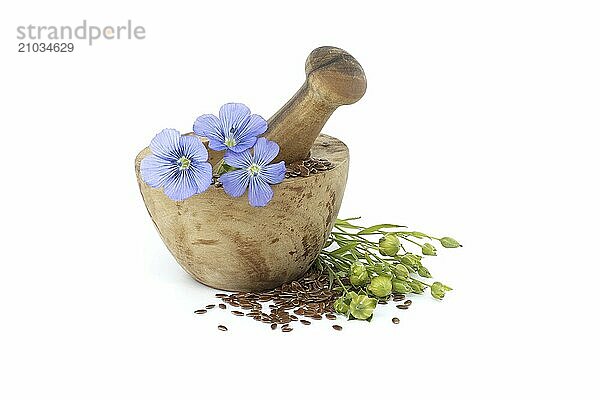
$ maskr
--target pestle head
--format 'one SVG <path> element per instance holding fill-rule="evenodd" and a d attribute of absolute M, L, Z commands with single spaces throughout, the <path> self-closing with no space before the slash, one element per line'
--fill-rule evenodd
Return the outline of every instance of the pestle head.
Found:
<path fill-rule="evenodd" d="M 278 143 L 281 148 L 275 162 L 283 160 L 288 164 L 306 159 L 310 154 L 310 149 L 327 121 L 334 111 L 340 106 L 354 103 L 362 97 L 366 90 L 366 78 L 363 69 L 353 56 L 341 49 L 329 46 L 317 48 L 310 53 L 305 63 L 306 81 L 290 100 L 269 119 L 265 137 Z"/>
<path fill-rule="evenodd" d="M 366 90 L 366 77 L 363 68 L 354 57 L 344 50 L 336 47 L 328 46 L 323 46 L 312 51 L 307 58 L 305 66 L 305 70 L 309 87 L 317 93 L 324 99 L 330 102 L 333 107 L 355 103 L 363 96 Z"/>

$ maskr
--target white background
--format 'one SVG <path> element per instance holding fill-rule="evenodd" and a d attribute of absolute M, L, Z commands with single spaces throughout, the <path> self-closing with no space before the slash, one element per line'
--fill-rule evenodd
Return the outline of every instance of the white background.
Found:
<path fill-rule="evenodd" d="M 600 13 L 596 2 L 578 1 L 431 1 L 175 2 L 156 4 L 104 0 L 93 5 L 78 1 L 3 2 L 0 17 L 2 232 L 0 292 L 0 397 L 8 399 L 207 398 L 261 397 L 316 398 L 597 398 L 598 323 L 598 136 L 600 132 Z M 442 302 L 419 297 L 408 312 L 379 311 L 371 324 L 348 322 L 342 332 L 332 331 L 330 322 L 297 328 L 287 336 L 255 322 L 215 311 L 200 317 L 191 312 L 212 301 L 214 292 L 194 282 L 178 266 L 160 240 L 143 205 L 134 177 L 133 157 L 165 126 L 189 132 L 196 117 L 230 101 L 241 101 L 268 119 L 304 81 L 303 61 L 309 52 L 322 44 L 345 48 L 362 63 L 368 78 L 368 91 L 360 103 L 337 110 L 324 129 L 348 143 L 353 159 L 341 216 L 363 216 L 367 223 L 394 222 L 437 235 L 453 235 L 465 245 L 463 249 L 443 251 L 428 263 L 433 275 L 456 289 Z M 78 41 L 72 54 L 17 54 L 17 25 L 78 25 L 85 18 L 94 25 L 120 25 L 130 19 L 147 29 L 145 41 L 97 41 L 92 47 Z M 216 330 L 222 321 L 231 329 L 226 334 Z M 393 315 L 400 315 L 400 325 L 389 322 Z"/>

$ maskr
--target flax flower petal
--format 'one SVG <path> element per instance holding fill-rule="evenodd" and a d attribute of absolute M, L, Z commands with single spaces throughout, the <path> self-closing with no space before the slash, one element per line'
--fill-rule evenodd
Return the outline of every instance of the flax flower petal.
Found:
<path fill-rule="evenodd" d="M 277 143 L 273 141 L 270 141 L 264 138 L 258 138 L 258 139 L 254 147 L 254 162 L 260 166 L 265 166 L 271 162 L 277 155 L 279 151 L 279 147 Z"/>
<path fill-rule="evenodd" d="M 271 200 L 273 196 L 273 191 L 269 185 L 259 176 L 255 176 L 250 178 L 249 187 L 249 200 L 250 204 L 254 207 L 262 207 L 267 205 Z"/>
<path fill-rule="evenodd" d="M 256 114 L 253 114 L 246 118 L 243 126 L 241 126 L 237 133 L 237 137 L 240 142 L 247 138 L 254 137 L 258 136 L 264 133 L 267 129 L 267 121 L 262 117 Z"/>
<path fill-rule="evenodd" d="M 224 157 L 224 161 L 226 164 L 235 168 L 240 168 L 245 169 L 251 166 L 253 159 L 249 149 L 245 151 L 240 153 L 236 153 L 232 151 L 227 151 Z"/>
<path fill-rule="evenodd" d="M 209 188 L 212 182 L 212 167 L 209 163 L 205 162 L 200 162 L 193 160 L 188 170 L 197 187 L 197 193 L 201 193 Z"/>
<path fill-rule="evenodd" d="M 230 172 L 224 174 L 220 176 L 219 181 L 223 184 L 223 188 L 227 194 L 233 197 L 238 197 L 244 194 L 249 183 L 250 178 L 248 173 L 245 169 L 241 169 Z"/>
<path fill-rule="evenodd" d="M 203 162 L 207 161 L 208 157 L 208 153 L 204 145 L 198 137 L 192 136 L 181 136 L 179 140 L 181 155 L 189 159 L 194 161 Z"/>
<path fill-rule="evenodd" d="M 166 180 L 163 188 L 166 195 L 173 200 L 180 201 L 190 197 L 197 193 L 198 188 L 189 170 L 182 170 L 175 176 Z"/>
<path fill-rule="evenodd" d="M 169 159 L 177 159 L 177 157 L 179 146 L 179 138 L 181 137 L 180 132 L 174 129 L 164 129 L 156 135 L 152 140 L 149 146 L 153 154 L 159 157 Z"/>
<path fill-rule="evenodd" d="M 254 136 L 247 136 L 245 137 L 239 141 L 237 141 L 235 146 L 229 147 L 229 150 L 233 152 L 239 153 L 248 150 L 254 146 L 257 140 L 258 139 Z"/>
<path fill-rule="evenodd" d="M 237 130 L 239 128 L 244 124 L 246 119 L 250 116 L 250 109 L 242 103 L 228 103 L 223 105 L 220 109 L 219 114 L 219 118 L 221 122 L 223 130 L 223 133 L 225 136 L 231 133 L 231 129 Z"/>
<path fill-rule="evenodd" d="M 144 182 L 154 188 L 163 186 L 166 180 L 176 175 L 178 171 L 178 167 L 172 160 L 168 160 L 154 155 L 146 156 L 141 162 L 140 169 L 140 174 Z"/>
<path fill-rule="evenodd" d="M 224 140 L 225 140 L 221 121 L 214 115 L 208 113 L 197 118 L 193 126 L 193 130 L 196 135 L 208 138 L 209 140 L 209 147 L 214 150 L 225 150 Z"/>
<path fill-rule="evenodd" d="M 272 185 L 280 183 L 284 180 L 286 171 L 285 162 L 281 161 L 280 163 L 272 164 L 262 167 L 260 175 L 262 176 L 267 183 Z"/>

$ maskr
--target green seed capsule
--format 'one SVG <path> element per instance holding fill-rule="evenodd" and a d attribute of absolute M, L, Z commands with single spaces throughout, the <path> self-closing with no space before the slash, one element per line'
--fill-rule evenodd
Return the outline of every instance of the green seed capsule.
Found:
<path fill-rule="evenodd" d="M 423 292 L 425 288 L 425 285 L 417 281 L 410 281 L 409 284 L 413 293 L 418 293 L 416 294 L 423 293 Z"/>
<path fill-rule="evenodd" d="M 344 297 L 340 297 L 334 302 L 334 306 L 333 306 L 335 311 L 340 314 L 347 314 L 349 310 L 349 304 Z"/>
<path fill-rule="evenodd" d="M 401 263 L 405 265 L 413 267 L 417 267 L 421 265 L 421 261 L 422 256 L 416 255 L 411 253 L 407 253 L 400 258 Z"/>
<path fill-rule="evenodd" d="M 353 317 L 361 320 L 365 320 L 371 317 L 375 308 L 377 304 L 377 299 L 369 297 L 365 295 L 359 295 L 354 292 L 350 292 L 349 295 L 351 297 L 351 301 L 349 307 L 350 312 Z"/>
<path fill-rule="evenodd" d="M 390 295 L 392 291 L 392 281 L 391 277 L 385 275 L 381 275 L 373 278 L 368 286 L 368 291 L 378 297 L 386 297 Z"/>
<path fill-rule="evenodd" d="M 382 255 L 387 256 L 393 256 L 397 254 L 400 248 L 400 242 L 397 236 L 393 234 L 388 233 L 383 236 L 379 241 L 379 251 Z"/>
<path fill-rule="evenodd" d="M 440 300 L 444 297 L 445 293 L 443 286 L 440 282 L 434 282 L 431 286 L 430 290 L 433 297 Z"/>
<path fill-rule="evenodd" d="M 391 267 L 392 272 L 396 278 L 406 278 L 409 276 L 409 272 L 405 265 L 400 264 L 396 264 Z"/>
<path fill-rule="evenodd" d="M 404 294 L 411 293 L 412 291 L 410 286 L 407 282 L 397 279 L 392 279 L 392 289 L 394 293 Z"/>
<path fill-rule="evenodd" d="M 361 286 L 367 283 L 369 279 L 369 276 L 366 267 L 361 263 L 357 261 L 352 264 L 350 272 L 350 276 L 349 278 L 352 285 L 357 286 Z"/>

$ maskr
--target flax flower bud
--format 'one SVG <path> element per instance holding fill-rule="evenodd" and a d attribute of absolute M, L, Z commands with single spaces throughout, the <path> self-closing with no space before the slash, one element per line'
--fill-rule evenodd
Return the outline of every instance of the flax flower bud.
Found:
<path fill-rule="evenodd" d="M 454 239 L 450 237 L 444 237 L 440 239 L 440 242 L 444 248 L 453 248 L 462 247 L 462 246 L 459 242 Z"/>
<path fill-rule="evenodd" d="M 436 255 L 436 250 L 434 246 L 429 243 L 425 243 L 421 248 L 422 249 L 422 253 L 423 255 L 434 256 Z"/>

